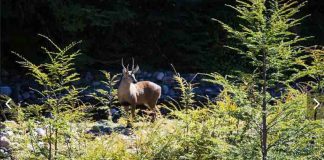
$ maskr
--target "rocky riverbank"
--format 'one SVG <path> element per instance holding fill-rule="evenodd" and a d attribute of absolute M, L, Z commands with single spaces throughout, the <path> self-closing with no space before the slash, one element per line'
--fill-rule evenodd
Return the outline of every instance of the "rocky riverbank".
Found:
<path fill-rule="evenodd" d="M 4 94 L 9 96 L 13 98 L 16 102 L 37 103 L 41 103 L 36 92 L 30 88 L 40 89 L 37 84 L 30 76 L 26 75 L 16 74 L 16 72 L 9 72 L 3 70 L 1 76 L 2 82 L 3 82 L 0 86 L 0 94 Z M 162 87 L 162 92 L 161 101 L 165 101 L 167 97 L 177 98 L 179 95 L 178 91 L 175 88 L 178 86 L 173 78 L 173 71 L 160 71 L 152 72 L 142 71 L 136 75 L 137 80 L 140 81 L 146 80 L 154 82 L 158 84 Z M 88 87 L 83 93 L 83 100 L 87 101 L 91 101 L 91 97 L 87 96 L 92 93 L 97 89 L 102 89 L 109 90 L 109 88 L 100 82 L 104 78 L 100 71 L 87 71 L 85 72 L 81 72 L 81 78 L 79 82 L 75 85 L 81 86 Z M 194 92 L 198 95 L 213 97 L 217 96 L 221 92 L 221 87 L 216 85 L 210 84 L 202 81 L 203 77 L 202 75 L 198 75 L 192 73 L 180 74 L 187 80 L 197 84 Z"/>

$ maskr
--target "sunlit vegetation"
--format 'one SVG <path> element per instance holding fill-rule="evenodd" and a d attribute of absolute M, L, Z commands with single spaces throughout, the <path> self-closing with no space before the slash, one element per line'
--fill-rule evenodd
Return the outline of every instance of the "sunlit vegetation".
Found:
<path fill-rule="evenodd" d="M 35 64 L 17 53 L 12 52 L 22 60 L 17 63 L 28 70 L 28 74 L 41 86 L 41 90 L 35 90 L 42 100 L 43 104 L 29 104 L 25 107 L 13 106 L 13 118 L 17 123 L 7 121 L 3 123 L 8 127 L 12 128 L 14 133 L 10 140 L 12 141 L 12 159 L 81 159 L 85 160 L 100 159 L 115 159 L 119 160 L 130 159 L 198 159 L 324 159 L 324 119 L 315 119 L 310 116 L 308 99 L 310 94 L 316 93 L 323 94 L 323 56 L 324 50 L 319 47 L 301 47 L 298 42 L 307 40 L 292 32 L 291 28 L 300 24 L 303 18 L 295 18 L 296 14 L 306 4 L 295 1 L 277 0 L 272 1 L 258 0 L 237 0 L 237 6 L 229 6 L 237 12 L 238 16 L 243 22 L 236 28 L 217 20 L 237 45 L 226 47 L 234 50 L 249 62 L 253 68 L 252 72 L 237 71 L 235 75 L 223 75 L 219 73 L 199 73 L 205 77 L 203 82 L 222 86 L 222 91 L 216 98 L 202 97 L 194 93 L 195 84 L 185 79 L 174 69 L 174 79 L 177 83 L 176 90 L 181 94 L 178 100 L 170 98 L 167 102 L 158 105 L 159 108 L 163 108 L 169 111 L 166 115 L 159 115 L 156 121 L 150 123 L 148 115 L 142 115 L 135 121 L 131 128 L 125 128 L 128 117 L 125 113 L 115 124 L 112 116 L 107 117 L 105 123 L 111 126 L 121 126 L 130 134 L 123 134 L 116 129 L 109 134 L 103 134 L 95 135 L 88 132 L 96 122 L 89 114 L 108 112 L 114 107 L 119 107 L 116 96 L 116 85 L 119 79 L 118 75 L 103 71 L 104 78 L 102 82 L 108 90 L 99 89 L 89 95 L 100 103 L 94 104 L 86 103 L 81 100 L 80 93 L 88 87 L 79 87 L 75 85 L 79 80 L 79 75 L 75 68 L 75 61 L 80 54 L 80 50 L 76 49 L 77 45 L 82 45 L 81 41 L 72 43 L 64 47 L 59 46 L 46 36 L 40 34 L 51 46 L 42 48 L 49 61 L 41 64 Z M 201 103 L 197 97 L 205 99 Z M 300 84 L 296 82 L 304 78 Z"/>

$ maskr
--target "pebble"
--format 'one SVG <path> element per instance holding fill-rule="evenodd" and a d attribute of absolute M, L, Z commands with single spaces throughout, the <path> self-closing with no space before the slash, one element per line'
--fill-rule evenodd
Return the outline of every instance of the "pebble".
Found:
<path fill-rule="evenodd" d="M 172 89 L 170 89 L 169 94 L 170 97 L 175 97 L 176 96 L 176 92 Z"/>
<path fill-rule="evenodd" d="M 205 91 L 206 93 L 210 94 L 214 91 L 210 88 L 206 88 Z"/>
<path fill-rule="evenodd" d="M 98 81 L 94 81 L 92 84 L 92 86 L 100 86 L 102 84 Z"/>
<path fill-rule="evenodd" d="M 47 136 L 46 135 L 46 131 L 42 128 L 36 128 L 36 132 L 38 136 L 43 137 Z"/>
<path fill-rule="evenodd" d="M 10 153 L 8 149 L 4 148 L 0 148 L 0 158 L 6 158 L 3 160 L 10 160 L 11 158 L 10 157 Z"/>
<path fill-rule="evenodd" d="M 5 130 L 7 131 L 2 132 L 2 135 L 10 137 L 13 136 L 14 132 L 13 134 L 13 131 L 9 130 Z"/>
<path fill-rule="evenodd" d="M 169 90 L 168 86 L 167 85 L 163 85 L 162 88 L 163 95 L 164 94 L 168 94 Z"/>
<path fill-rule="evenodd" d="M 1 136 L 0 139 L 0 147 L 9 149 L 11 144 L 10 140 L 6 137 L 5 136 Z"/>
<path fill-rule="evenodd" d="M 10 86 L 0 86 L 0 94 L 3 94 L 9 96 L 12 94 L 12 90 Z"/>
<path fill-rule="evenodd" d="M 25 92 L 22 94 L 22 98 L 25 99 L 29 99 L 31 97 L 29 92 Z"/>
<path fill-rule="evenodd" d="M 165 76 L 163 72 L 158 72 L 156 78 L 157 80 L 162 81 L 164 77 Z"/>
<path fill-rule="evenodd" d="M 92 76 L 91 72 L 87 72 L 85 76 L 85 80 L 88 82 L 89 82 L 93 80 L 93 76 Z"/>

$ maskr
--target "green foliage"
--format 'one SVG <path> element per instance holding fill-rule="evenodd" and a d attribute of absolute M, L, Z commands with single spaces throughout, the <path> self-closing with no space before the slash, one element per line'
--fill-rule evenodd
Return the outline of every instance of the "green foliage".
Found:
<path fill-rule="evenodd" d="M 22 116 L 21 109 L 20 105 L 19 104 L 17 105 L 9 96 L 5 95 L 0 95 L 0 108 L 1 120 L 5 121 L 9 119 L 11 119 L 15 120 L 20 121 Z M 8 114 L 11 117 L 7 117 Z"/>
<path fill-rule="evenodd" d="M 230 37 L 237 41 L 238 46 L 229 47 L 251 62 L 254 68 L 253 72 L 240 71 L 236 76 L 223 76 L 218 73 L 206 74 L 208 82 L 222 86 L 223 90 L 219 96 L 214 99 L 206 97 L 206 103 L 196 102 L 194 92 L 195 84 L 184 79 L 180 74 L 175 71 L 174 79 L 178 84 L 176 88 L 180 94 L 180 100 L 171 99 L 168 104 L 172 106 L 170 116 L 162 117 L 151 123 L 145 122 L 136 122 L 131 130 L 133 134 L 128 136 L 115 132 L 108 136 L 104 135 L 93 137 L 85 132 L 94 124 L 83 118 L 83 105 L 79 98 L 79 93 L 84 89 L 75 87 L 74 83 L 79 80 L 79 75 L 75 73 L 73 61 L 79 55 L 79 51 L 70 51 L 78 42 L 61 48 L 44 36 L 53 46 L 56 51 L 51 51 L 43 47 L 49 61 L 38 65 L 33 63 L 16 53 L 23 61 L 18 63 L 29 70 L 29 74 L 44 88 L 35 91 L 42 97 L 43 104 L 30 104 L 24 111 L 21 107 L 16 108 L 18 124 L 11 126 L 14 130 L 14 136 L 11 140 L 19 144 L 13 148 L 13 154 L 16 159 L 161 159 L 259 159 L 263 158 L 274 159 L 323 159 L 324 127 L 324 120 L 310 120 L 307 116 L 307 94 L 301 90 L 297 90 L 289 86 L 292 78 L 299 78 L 307 75 L 313 78 L 316 82 L 313 88 L 322 87 L 322 51 L 316 50 L 311 51 L 311 56 L 304 54 L 302 48 L 296 45 L 304 39 L 291 32 L 291 28 L 298 24 L 301 19 L 294 19 L 295 15 L 305 3 L 299 4 L 295 1 L 275 0 L 271 1 L 259 0 L 238 0 L 238 6 L 234 7 L 243 23 L 234 28 L 220 22 L 228 32 Z M 114 87 L 117 81 L 117 76 L 103 71 L 105 78 L 102 82 L 110 91 L 98 90 L 92 95 L 104 105 L 100 109 L 107 109 L 113 106 L 116 99 L 116 91 Z M 266 92 L 272 89 L 281 89 L 285 87 L 278 97 Z M 43 128 L 47 131 L 45 136 L 41 136 L 33 132 L 36 128 Z M 54 114 L 50 119 L 42 116 L 44 111 Z M 261 145 L 266 132 L 266 148 Z M 111 27 L 108 22 L 99 27 Z M 194 45 L 190 50 L 199 51 Z M 264 148 L 268 154 L 262 155 Z M 306 63 L 311 58 L 311 64 Z"/>
<path fill-rule="evenodd" d="M 101 72 L 102 72 L 104 76 L 104 80 L 101 81 L 101 83 L 105 85 L 108 89 L 108 91 L 103 89 L 96 89 L 96 92 L 89 95 L 97 100 L 98 100 L 101 106 L 97 107 L 96 108 L 97 112 L 105 112 L 112 108 L 114 105 L 116 108 L 115 103 L 117 103 L 118 98 L 117 97 L 117 92 L 116 85 L 119 80 L 119 78 L 120 74 L 117 74 L 113 75 L 110 73 L 102 70 Z"/>
<path fill-rule="evenodd" d="M 192 108 L 195 102 L 194 97 L 195 99 L 195 95 L 193 91 L 194 87 L 195 84 L 193 84 L 182 77 L 181 76 L 174 68 L 175 75 L 174 73 L 173 79 L 177 82 L 178 86 L 175 88 L 178 89 L 180 92 L 180 98 L 181 106 L 185 108 L 185 109 Z M 193 80 L 192 78 L 191 82 Z"/>
<path fill-rule="evenodd" d="M 321 143 L 321 128 L 323 124 L 323 121 L 314 121 L 310 120 L 306 117 L 307 107 L 307 94 L 291 88 L 282 96 L 282 99 L 273 99 L 268 94 L 269 101 L 272 101 L 272 105 L 268 105 L 267 126 L 268 130 L 268 140 L 269 158 L 274 158 L 285 159 L 290 158 L 294 159 L 309 157 L 316 159 L 320 156 L 319 152 L 323 149 L 318 148 Z M 260 125 L 262 112 L 259 107 L 259 104 L 261 100 L 259 91 L 252 87 L 253 85 L 249 87 L 246 86 L 247 82 L 242 80 L 242 81 L 234 83 L 230 81 L 215 72 L 207 81 L 217 84 L 224 84 L 224 89 L 218 98 L 218 101 L 214 104 L 210 102 L 208 106 L 209 107 L 219 108 L 216 110 L 224 111 L 228 111 L 220 115 L 227 115 L 221 120 L 229 119 L 228 116 L 238 123 L 234 127 L 238 127 L 233 134 L 228 136 L 228 143 L 234 146 L 236 150 L 232 155 L 237 159 L 256 159 L 260 158 L 260 146 L 259 142 L 261 129 Z"/>
<path fill-rule="evenodd" d="M 19 144 L 13 148 L 13 157 L 20 159 L 40 159 L 49 158 L 50 153 L 57 159 L 132 159 L 136 160 L 143 159 L 260 159 L 260 130 L 261 112 L 259 108 L 261 100 L 255 74 L 243 74 L 239 76 L 228 76 L 224 77 L 217 73 L 208 74 L 209 78 L 205 81 L 222 85 L 223 89 L 221 93 L 215 100 L 207 98 L 207 103 L 198 103 L 194 99 L 196 95 L 192 92 L 194 84 L 185 80 L 179 73 L 175 72 L 174 78 L 178 84 L 177 88 L 181 94 L 179 102 L 172 100 L 168 103 L 175 107 L 171 110 L 170 117 L 162 117 L 153 122 L 135 122 L 132 129 L 133 135 L 127 136 L 115 132 L 110 135 L 93 137 L 85 132 L 94 124 L 88 120 L 79 121 L 80 112 L 76 110 L 79 106 L 68 107 L 64 110 L 56 109 L 52 104 L 58 103 L 61 99 L 51 98 L 51 102 L 47 102 L 43 105 L 30 105 L 28 111 L 24 110 L 25 116 L 28 120 L 22 121 L 16 126 L 11 126 L 14 130 L 14 136 L 11 140 Z M 307 97 L 305 93 L 289 88 L 282 96 L 282 98 L 274 99 L 267 95 L 272 104 L 268 106 L 268 112 L 267 121 L 269 129 L 269 151 L 268 158 L 273 159 L 323 159 L 323 121 L 313 121 L 306 118 L 306 109 Z M 113 90 L 102 92 L 109 97 L 96 97 L 107 105 L 114 100 L 115 92 L 113 88 L 117 76 L 103 71 L 105 77 L 104 84 Z M 51 107 L 55 117 L 51 119 L 42 117 L 41 112 L 46 104 L 47 108 Z M 39 127 L 47 129 L 46 136 L 42 137 L 32 132 L 25 134 L 27 130 L 31 131 Z M 78 96 L 73 99 L 62 99 L 69 102 L 77 102 Z M 47 75 L 52 72 L 44 72 L 39 67 L 37 73 L 41 72 Z M 40 93 L 54 93 L 47 90 L 41 90 Z M 55 143 L 56 139 L 58 151 L 55 156 Z M 52 153 L 49 147 L 52 143 L 53 148 Z M 67 83 L 68 89 L 73 83 Z M 178 108 L 186 108 L 185 112 Z M 58 136 L 54 133 L 58 128 Z M 32 65 L 38 67 L 43 65 Z M 41 84 L 52 84 L 45 82 Z M 77 96 L 73 93 L 71 97 Z M 50 75 L 58 75 L 53 73 Z"/>
<path fill-rule="evenodd" d="M 303 70 L 295 74 L 294 75 L 291 79 L 291 81 L 298 80 L 296 79 L 307 77 L 307 76 L 311 78 L 312 80 L 312 82 L 308 83 L 308 87 L 309 85 L 315 93 L 323 93 L 323 83 L 324 72 L 323 74 L 324 68 L 324 49 L 320 47 L 315 47 L 310 47 L 305 50 L 309 53 L 306 55 L 305 55 L 303 60 L 299 60 L 301 61 L 299 63 L 304 67 Z M 310 58 L 311 60 L 310 64 L 307 63 L 307 60 L 308 62 Z"/>
<path fill-rule="evenodd" d="M 70 151 L 57 146 L 67 140 L 65 138 L 70 136 L 69 131 L 70 126 L 69 123 L 78 121 L 81 117 L 83 113 L 79 111 L 83 108 L 82 103 L 79 99 L 79 93 L 84 89 L 75 87 L 73 83 L 79 80 L 79 74 L 75 72 L 73 61 L 80 54 L 80 50 L 72 52 L 70 51 L 73 47 L 82 42 L 73 42 L 69 45 L 63 48 L 61 48 L 54 43 L 51 39 L 43 35 L 38 35 L 49 41 L 57 51 L 49 51 L 46 47 L 42 47 L 49 59 L 49 62 L 37 65 L 29 61 L 17 53 L 12 52 L 23 60 L 18 63 L 28 70 L 28 74 L 32 76 L 35 80 L 42 88 L 41 90 L 32 89 L 38 93 L 42 100 L 42 104 L 30 104 L 25 110 L 25 115 L 24 119 L 28 120 L 27 127 L 30 132 L 28 139 L 29 139 L 33 149 L 32 156 L 41 157 L 43 156 L 49 159 L 58 158 L 63 155 L 68 154 Z M 47 128 L 46 136 L 40 138 L 32 131 L 36 128 Z M 49 119 L 42 116 L 43 112 L 50 114 Z M 45 143 L 43 147 L 37 146 L 40 142 Z"/>
<path fill-rule="evenodd" d="M 252 147 L 254 151 L 262 152 L 262 159 L 276 157 L 282 150 L 282 146 L 286 146 L 285 151 L 285 157 L 303 157 L 303 153 L 297 154 L 289 151 L 293 145 L 299 146 L 299 140 L 309 141 L 301 137 L 306 134 L 313 131 L 319 127 L 306 119 L 306 95 L 292 89 L 289 85 L 290 79 L 294 73 L 298 73 L 305 63 L 302 63 L 305 57 L 298 43 L 308 38 L 301 38 L 290 30 L 299 24 L 305 17 L 296 19 L 295 16 L 305 4 L 306 2 L 300 4 L 296 1 L 274 0 L 267 1 L 263 0 L 237 0 L 238 5 L 234 6 L 228 6 L 237 11 L 239 17 L 242 21 L 238 28 L 234 28 L 216 19 L 229 34 L 229 37 L 239 42 L 237 46 L 228 46 L 245 57 L 251 64 L 254 68 L 254 72 L 248 73 L 240 72 L 238 77 L 229 76 L 233 82 L 228 81 L 227 79 L 216 73 L 208 75 L 213 79 L 207 81 L 224 86 L 223 94 L 231 94 L 237 106 L 242 107 L 251 112 L 238 112 L 236 117 L 240 120 L 247 121 L 248 128 L 253 127 L 255 135 L 259 137 L 261 145 Z M 268 89 L 278 90 L 283 87 L 286 87 L 285 91 L 281 92 L 279 97 L 272 94 L 267 93 Z M 258 157 L 261 155 L 257 154 L 251 157 Z M 241 144 L 236 142 L 235 144 L 239 146 Z M 310 153 L 316 153 L 313 149 Z M 243 119 L 247 115 L 248 119 Z M 303 97 L 298 96 L 303 95 Z"/>
<path fill-rule="evenodd" d="M 263 0 L 259 1 L 251 0 L 246 1 L 237 1 L 238 5 L 236 7 L 229 6 L 239 13 L 238 17 L 244 22 L 236 29 L 217 20 L 229 34 L 229 38 L 239 41 L 238 46 L 232 47 L 228 47 L 245 56 L 255 68 L 256 72 L 261 74 L 263 65 L 263 53 L 266 53 L 267 59 L 266 58 L 267 76 L 269 85 L 272 86 L 276 83 L 285 83 L 284 81 L 293 73 L 298 72 L 296 66 L 300 65 L 301 57 L 303 59 L 301 47 L 297 45 L 300 41 L 303 41 L 308 38 L 301 38 L 290 29 L 300 24 L 300 22 L 303 18 L 296 19 L 295 16 L 304 5 L 306 2 L 300 4 L 296 1 L 285 1 L 275 0 L 267 1 Z M 268 3 L 270 7 L 266 8 L 265 3 Z"/>

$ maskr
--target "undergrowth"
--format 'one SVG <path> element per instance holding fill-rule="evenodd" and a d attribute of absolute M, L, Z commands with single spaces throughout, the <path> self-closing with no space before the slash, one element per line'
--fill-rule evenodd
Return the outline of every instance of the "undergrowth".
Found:
<path fill-rule="evenodd" d="M 271 44 L 269 50 L 257 48 L 265 44 L 258 40 L 259 34 L 245 27 L 241 33 L 222 23 L 225 28 L 239 40 L 244 36 L 243 40 L 255 45 L 248 45 L 252 51 L 246 52 L 252 63 L 257 66 L 255 72 L 224 76 L 218 73 L 203 74 L 205 82 L 222 86 L 222 92 L 216 97 L 204 97 L 207 102 L 197 102 L 196 97 L 202 95 L 197 95 L 193 92 L 196 85 L 184 78 L 174 69 L 174 79 L 177 84 L 176 89 L 180 94 L 180 100 L 170 99 L 167 103 L 159 105 L 171 111 L 168 115 L 161 116 L 154 122 L 149 122 L 145 116 L 136 121 L 131 130 L 131 134 L 126 135 L 114 131 L 108 135 L 95 135 L 88 132 L 96 123 L 86 115 L 89 108 L 95 108 L 96 112 L 108 112 L 114 107 L 118 108 L 116 101 L 116 90 L 117 76 L 103 71 L 105 78 L 102 82 L 108 90 L 98 89 L 90 96 L 101 102 L 96 105 L 84 104 L 81 100 L 81 93 L 85 88 L 75 86 L 80 78 L 74 67 L 74 61 L 80 53 L 79 49 L 74 52 L 74 47 L 81 42 L 74 42 L 62 49 L 46 36 L 40 35 L 51 44 L 54 52 L 42 47 L 48 58 L 48 62 L 41 64 L 35 64 L 18 54 L 14 52 L 22 61 L 18 63 L 23 66 L 41 87 L 39 90 L 33 89 L 41 100 L 42 104 L 30 104 L 26 107 L 14 106 L 14 110 L 16 123 L 5 122 L 6 126 L 12 129 L 14 134 L 9 138 L 12 142 L 12 159 L 19 159 L 115 159 L 119 160 L 166 159 L 174 160 L 183 159 L 259 159 L 263 158 L 272 159 L 324 159 L 324 120 L 309 118 L 308 90 L 293 87 L 291 83 L 300 78 L 308 76 L 314 79 L 310 82 L 299 85 L 308 88 L 313 92 L 322 93 L 323 79 L 323 49 L 311 49 L 303 56 L 294 59 L 293 53 L 303 53 L 307 50 L 295 50 L 288 44 L 277 46 L 277 41 L 268 37 Z M 254 23 L 261 17 L 257 14 L 263 15 L 265 7 L 264 1 L 248 0 L 248 3 L 238 1 L 241 5 L 236 9 Z M 296 14 L 299 8 L 290 9 L 280 2 L 272 4 L 283 17 L 287 8 L 289 13 Z M 274 96 L 268 91 L 272 88 L 281 89 L 277 84 L 284 84 L 284 90 L 280 90 L 280 96 Z M 261 62 L 262 56 L 253 53 L 255 49 L 260 53 L 270 52 L 270 59 Z M 263 36 L 271 36 L 278 29 L 285 31 L 286 27 L 271 26 L 272 32 Z M 125 127 L 127 116 L 120 118 L 116 125 Z M 285 26 L 280 20 L 280 16 L 275 14 L 274 25 Z M 298 65 L 299 69 L 295 69 L 289 74 L 283 71 L 287 68 L 285 61 L 290 64 L 289 70 Z M 247 9 L 254 7 L 261 9 L 256 11 Z M 249 19 L 249 12 L 255 19 Z M 288 15 L 285 20 L 291 22 Z M 242 55 L 246 51 L 239 50 Z M 262 79 L 261 73 L 266 73 Z M 112 117 L 107 122 L 112 123 Z M 277 9 L 284 6 L 284 10 Z M 283 42 L 287 37 L 279 40 Z M 261 72 L 260 67 L 266 69 Z M 270 27 L 264 23 L 265 28 Z M 262 105 L 267 110 L 262 110 Z"/>

